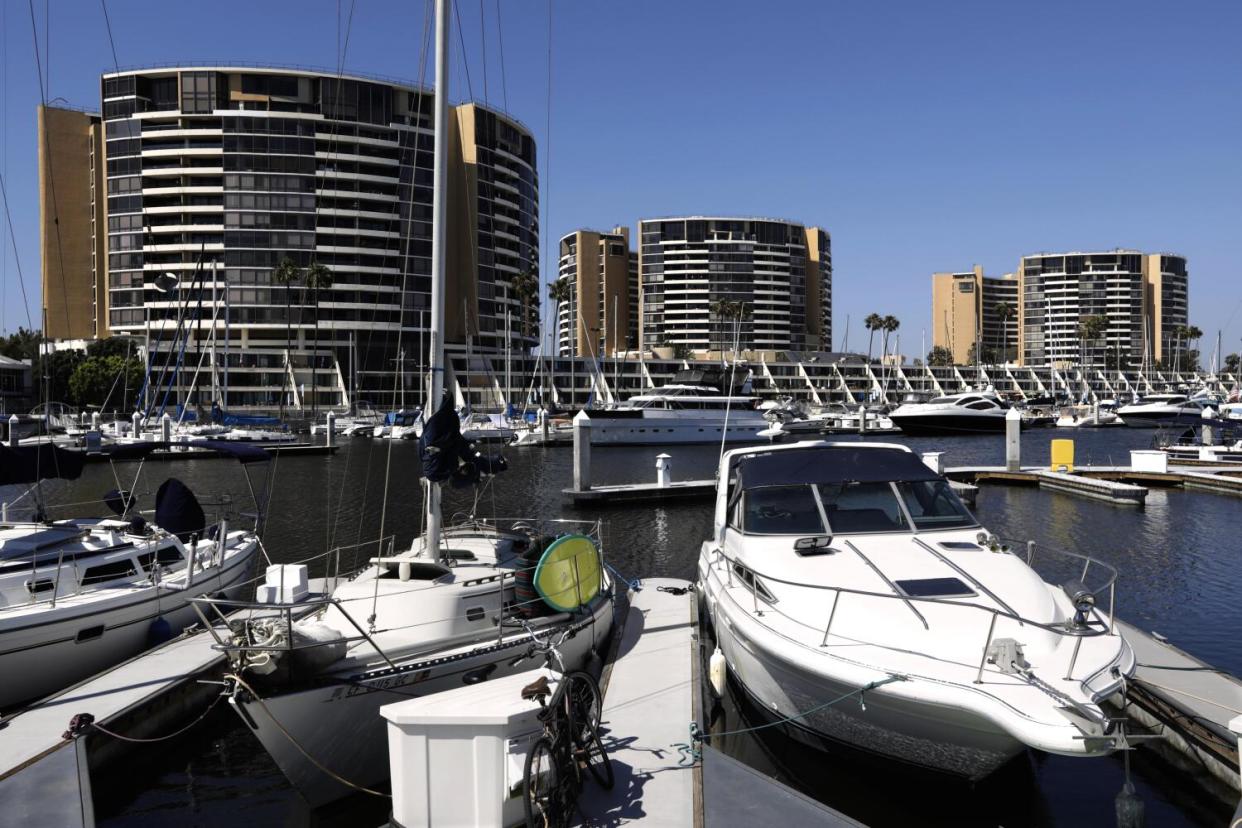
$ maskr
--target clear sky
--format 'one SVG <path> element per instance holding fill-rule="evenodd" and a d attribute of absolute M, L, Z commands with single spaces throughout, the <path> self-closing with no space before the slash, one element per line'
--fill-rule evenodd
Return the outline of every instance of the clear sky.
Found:
<path fill-rule="evenodd" d="M 543 229 L 552 241 L 576 227 L 633 226 L 639 217 L 696 213 L 777 216 L 823 226 L 833 235 L 836 340 L 839 346 L 850 316 L 850 346 L 865 347 L 861 318 L 870 312 L 891 313 L 901 319 L 902 351 L 917 356 L 930 313 L 930 272 L 983 265 L 989 275 L 1013 271 L 1023 253 L 1126 247 L 1187 255 L 1191 274 L 1191 320 L 1211 336 L 1223 328 L 1227 353 L 1242 346 L 1242 8 L 1239 2 L 872 2 L 703 2 L 554 0 L 552 12 L 551 129 L 548 133 L 548 0 L 500 0 L 508 109 L 536 132 L 540 155 Z M 337 63 L 338 3 L 321 0 L 108 1 L 118 63 L 259 61 L 333 68 Z M 3 53 L 0 156 L 34 320 L 38 320 L 39 253 L 35 108 L 40 98 L 27 2 L 0 0 Z M 50 74 L 48 98 L 98 108 L 98 74 L 114 65 L 99 3 L 92 0 L 34 0 L 42 59 Z M 358 0 L 345 61 L 345 70 L 418 79 L 424 4 Z M 0 329 L 25 324 L 13 248 L 3 227 Z M 460 8 L 473 97 L 484 98 L 480 4 L 464 0 Z M 487 100 L 504 107 L 496 0 L 485 0 Z M 470 96 L 458 58 L 452 96 Z"/>

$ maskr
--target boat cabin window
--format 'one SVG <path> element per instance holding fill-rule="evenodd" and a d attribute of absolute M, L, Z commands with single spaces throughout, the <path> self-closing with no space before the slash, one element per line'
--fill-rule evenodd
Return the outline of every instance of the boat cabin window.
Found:
<path fill-rule="evenodd" d="M 974 410 L 991 410 L 999 407 L 995 404 L 986 400 L 978 400 L 980 401 L 973 402 L 966 406 L 966 408 Z"/>
<path fill-rule="evenodd" d="M 831 533 L 838 534 L 899 531 L 908 529 L 907 523 L 890 484 L 886 482 L 848 482 L 839 484 L 820 484 L 819 489 Z"/>
<path fill-rule="evenodd" d="M 138 559 L 141 566 L 145 569 L 151 569 L 153 559 L 160 565 L 168 565 L 178 563 L 182 561 L 183 557 L 181 553 L 176 547 L 167 546 L 159 548 L 157 551 L 140 554 Z"/>
<path fill-rule="evenodd" d="M 749 534 L 769 534 L 778 535 L 789 534 L 808 535 L 823 534 L 825 530 L 811 487 L 807 485 L 761 487 L 747 490 L 743 497 L 742 509 L 743 531 Z"/>
<path fill-rule="evenodd" d="M 959 499 L 946 480 L 930 480 L 926 481 L 904 481 L 896 484 L 916 529 L 954 528 L 969 527 L 976 525 L 976 521 Z"/>
<path fill-rule="evenodd" d="M 82 576 L 81 584 L 86 585 L 104 582 L 122 578 L 135 576 L 137 572 L 131 557 L 120 560 L 88 568 Z"/>

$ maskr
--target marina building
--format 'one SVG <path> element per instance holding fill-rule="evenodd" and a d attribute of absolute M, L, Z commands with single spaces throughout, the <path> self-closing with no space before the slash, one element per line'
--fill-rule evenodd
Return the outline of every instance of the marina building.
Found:
<path fill-rule="evenodd" d="M 185 66 L 104 74 L 101 116 L 48 107 L 39 112 L 44 275 L 49 335 L 83 337 L 121 335 L 139 338 L 161 362 L 175 347 L 181 365 L 201 366 L 213 399 L 235 407 L 339 406 L 358 396 L 380 405 L 396 404 L 404 387 L 416 387 L 429 322 L 434 91 L 391 80 L 297 70 L 232 66 Z M 446 339 L 479 350 L 529 351 L 538 341 L 538 231 L 538 188 L 535 141 L 527 128 L 502 112 L 469 102 L 450 109 L 450 210 L 447 231 Z M 287 259 L 304 275 L 313 264 L 327 271 L 319 287 L 302 279 L 286 286 L 273 273 Z M 204 379 L 199 380 L 198 403 L 208 400 Z M 192 371 L 182 370 L 177 381 L 184 388 Z"/>
<path fill-rule="evenodd" d="M 1169 361 L 1185 343 L 1179 340 L 1177 330 L 1188 323 L 1188 277 L 1185 257 L 1164 253 L 1150 254 L 1120 249 L 1093 253 L 1044 253 L 1022 257 L 1019 275 L 1021 300 L 1020 335 L 1023 364 L 1057 366 L 1089 363 L 1097 365 L 1138 365 L 1146 361 Z M 1089 339 L 1083 336 L 1082 323 L 1092 317 L 1103 317 L 1099 336 Z"/>
<path fill-rule="evenodd" d="M 558 276 L 554 298 L 558 355 L 564 357 L 613 355 L 637 347 L 638 312 L 638 274 L 637 255 L 631 250 L 629 228 L 617 227 L 610 231 L 578 230 L 561 238 L 559 245 Z"/>
<path fill-rule="evenodd" d="M 740 328 L 740 351 L 829 351 L 832 343 L 832 269 L 830 237 L 825 230 L 779 219 L 692 216 L 639 220 L 640 337 L 643 348 L 672 348 L 699 352 L 726 351 L 734 347 L 734 328 Z"/>
<path fill-rule="evenodd" d="M 953 353 L 953 361 L 959 365 L 975 363 L 976 348 L 983 362 L 1007 362 L 1017 359 L 1018 329 L 1018 278 L 1012 273 L 997 277 L 986 277 L 981 266 L 975 265 L 971 271 L 934 273 L 932 277 L 933 295 L 932 308 L 933 346 L 946 348 Z"/>

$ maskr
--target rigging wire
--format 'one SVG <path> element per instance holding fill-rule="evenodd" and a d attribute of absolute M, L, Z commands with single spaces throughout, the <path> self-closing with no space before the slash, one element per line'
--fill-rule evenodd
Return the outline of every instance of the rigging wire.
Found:
<path fill-rule="evenodd" d="M 115 69 L 119 74 L 119 62 L 108 11 L 106 0 L 100 0 L 100 2 L 106 26 L 106 30 L 110 46 Z"/>
<path fill-rule="evenodd" d="M 482 71 L 483 95 L 483 103 L 488 104 L 487 52 L 486 47 L 487 34 L 486 23 L 484 11 L 484 4 L 485 0 L 479 0 L 480 20 L 481 55 Z"/>
<path fill-rule="evenodd" d="M 495 0 L 497 33 L 499 50 L 500 75 L 502 90 L 502 97 L 504 104 L 504 108 L 506 112 L 510 111 L 507 93 L 506 73 L 504 56 L 503 35 L 503 30 L 500 0 Z"/>
<path fill-rule="evenodd" d="M 461 51 L 460 56 L 467 84 L 467 88 L 470 100 L 474 100 L 474 95 L 469 70 L 466 46 L 464 39 L 464 31 L 461 23 L 459 3 L 452 3 L 454 15 L 457 21 L 457 26 Z"/>
<path fill-rule="evenodd" d="M 20 261 L 20 257 L 12 221 L 11 213 L 7 197 L 7 190 L 4 184 L 4 176 L 0 173 L 0 194 L 2 198 L 12 246 L 13 255 L 18 275 L 18 280 L 23 300 L 23 304 L 26 314 L 27 324 L 30 330 L 34 330 L 30 308 Z"/>
<path fill-rule="evenodd" d="M 547 0 L 547 57 L 546 112 L 544 146 L 544 173 L 541 180 L 543 190 L 542 209 L 544 218 L 540 222 L 541 268 L 548 262 L 548 223 L 547 219 L 550 215 L 550 174 L 552 94 L 553 0 Z M 550 313 L 545 307 L 545 326 L 551 326 Z M 574 403 L 574 389 L 571 389 L 570 406 Z M 540 301 L 542 306 L 545 291 L 541 290 Z M 544 288 L 542 279 L 539 287 Z"/>

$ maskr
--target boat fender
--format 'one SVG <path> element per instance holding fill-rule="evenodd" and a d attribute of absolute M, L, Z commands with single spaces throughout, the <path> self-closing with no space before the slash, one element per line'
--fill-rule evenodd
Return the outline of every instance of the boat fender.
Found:
<path fill-rule="evenodd" d="M 708 676 L 711 687 L 715 695 L 719 698 L 724 697 L 727 670 L 726 661 L 721 649 L 717 647 L 709 658 Z"/>
<path fill-rule="evenodd" d="M 147 634 L 148 646 L 152 647 L 166 642 L 172 639 L 174 635 L 171 625 L 166 618 L 160 616 L 150 623 Z"/>
<path fill-rule="evenodd" d="M 411 562 L 402 560 L 398 566 L 398 571 L 399 581 L 406 582 L 411 579 Z"/>

